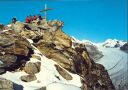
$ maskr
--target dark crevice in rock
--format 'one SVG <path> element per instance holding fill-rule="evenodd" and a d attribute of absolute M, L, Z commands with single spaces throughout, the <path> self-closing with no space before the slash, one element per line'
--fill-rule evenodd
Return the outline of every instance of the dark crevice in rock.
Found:
<path fill-rule="evenodd" d="M 42 38 L 41 36 L 38 36 L 32 39 L 34 43 L 38 43 Z"/>
<path fill-rule="evenodd" d="M 2 67 L 0 67 L 0 75 L 6 73 L 6 70 Z"/>
<path fill-rule="evenodd" d="M 6 48 L 11 46 L 15 44 L 13 42 L 12 44 L 1 46 L 2 48 Z"/>
<path fill-rule="evenodd" d="M 11 66 L 4 68 L 6 71 L 14 71 L 19 68 L 23 66 L 22 64 L 24 64 L 28 61 L 29 61 L 32 56 L 30 56 L 34 53 L 32 49 L 30 48 L 29 47 L 29 52 L 27 56 L 21 55 L 17 55 L 17 57 L 16 62 L 11 65 Z M 11 67 L 11 68 L 10 69 L 10 67 Z"/>

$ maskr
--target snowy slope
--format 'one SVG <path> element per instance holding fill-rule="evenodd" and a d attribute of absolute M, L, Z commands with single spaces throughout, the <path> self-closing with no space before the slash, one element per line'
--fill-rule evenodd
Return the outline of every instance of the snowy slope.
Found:
<path fill-rule="evenodd" d="M 54 65 L 57 64 L 57 63 L 52 60 L 47 58 L 43 55 L 41 53 L 37 48 L 33 46 L 34 50 L 34 54 L 40 57 L 41 59 L 42 60 L 38 60 L 34 58 L 31 58 L 29 62 L 41 62 L 41 70 L 40 72 L 36 74 L 37 80 L 30 82 L 24 82 L 20 80 L 20 77 L 24 75 L 28 75 L 23 71 L 15 72 L 7 72 L 4 74 L 0 76 L 2 77 L 12 81 L 17 84 L 23 86 L 23 90 L 34 90 L 38 89 L 42 87 L 46 87 L 47 90 L 81 90 L 80 88 L 82 84 L 81 83 L 80 78 L 81 77 L 75 74 L 73 74 L 67 71 L 73 78 L 72 80 L 67 80 L 65 79 L 59 74 Z M 33 42 L 29 39 L 28 39 L 31 44 Z M 21 88 L 17 88 L 17 90 L 22 90 Z M 60 79 L 56 78 L 57 75 Z"/>
<path fill-rule="evenodd" d="M 81 89 L 75 86 L 68 84 L 58 83 L 54 83 L 52 84 L 51 84 L 47 86 L 47 90 L 81 90 Z"/>

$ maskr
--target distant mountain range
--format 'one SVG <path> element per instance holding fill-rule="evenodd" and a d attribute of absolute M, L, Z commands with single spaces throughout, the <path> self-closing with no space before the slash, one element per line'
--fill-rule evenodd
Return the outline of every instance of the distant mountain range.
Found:
<path fill-rule="evenodd" d="M 115 39 L 109 39 L 107 40 L 102 44 L 104 47 L 115 48 L 123 46 L 126 42 L 124 41 L 119 40 Z"/>

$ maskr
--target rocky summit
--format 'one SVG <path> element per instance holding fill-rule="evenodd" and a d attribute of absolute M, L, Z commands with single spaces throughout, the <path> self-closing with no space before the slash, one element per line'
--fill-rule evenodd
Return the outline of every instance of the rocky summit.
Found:
<path fill-rule="evenodd" d="M 49 21 L 43 20 L 38 25 L 37 22 L 39 21 L 32 21 L 34 22 L 28 24 L 17 21 L 15 24 L 13 23 L 9 25 L 5 26 L 1 26 L 2 31 L 0 33 L 0 72 L 1 76 L 0 83 L 1 85 L 0 90 L 51 90 L 50 87 L 58 87 L 61 89 L 57 89 L 55 90 L 111 90 L 115 90 L 115 89 L 109 76 L 107 70 L 105 70 L 104 66 L 101 65 L 94 62 L 94 59 L 97 57 L 92 57 L 93 47 L 88 51 L 88 45 L 84 44 L 75 43 L 78 45 L 74 45 L 74 41 L 76 41 L 74 39 L 63 32 L 62 27 L 64 26 L 64 22 L 56 20 Z M 59 87 L 66 85 L 70 85 L 71 86 L 67 89 L 67 86 L 63 89 Z M 22 86 L 24 88 L 18 88 L 17 84 Z M 9 81 L 2 79 L 4 78 L 9 80 Z M 75 78 L 78 77 L 79 79 Z M 5 27 L 7 28 L 2 28 Z M 6 83 L 8 84 L 3 84 Z M 54 86 L 51 85 L 53 84 Z"/>

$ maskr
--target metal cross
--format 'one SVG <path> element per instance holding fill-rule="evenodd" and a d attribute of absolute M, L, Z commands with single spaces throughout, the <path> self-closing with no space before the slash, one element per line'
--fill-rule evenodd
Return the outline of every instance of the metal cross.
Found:
<path fill-rule="evenodd" d="M 47 11 L 52 10 L 52 8 L 48 8 L 47 5 L 48 4 L 45 4 L 45 8 L 39 12 L 44 12 L 44 16 L 45 14 L 44 18 L 47 19 Z"/>

